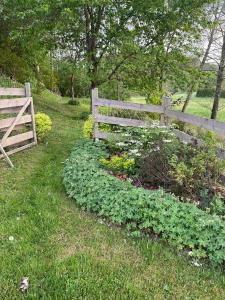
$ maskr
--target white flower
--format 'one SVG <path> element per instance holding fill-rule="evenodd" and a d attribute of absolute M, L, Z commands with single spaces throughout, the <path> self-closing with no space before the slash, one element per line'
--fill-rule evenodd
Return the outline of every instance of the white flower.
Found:
<path fill-rule="evenodd" d="M 151 150 L 154 151 L 159 151 L 160 149 L 159 145 L 158 147 L 157 147 Z"/>
<path fill-rule="evenodd" d="M 122 146 L 120 147 L 126 146 L 126 144 L 122 142 L 116 143 L 117 146 Z"/>
<path fill-rule="evenodd" d="M 138 141 L 134 140 L 130 140 L 131 143 L 136 143 Z"/>
<path fill-rule="evenodd" d="M 166 140 L 162 140 L 166 143 L 171 143 L 172 141 L 173 140 L 169 140 L 165 139 Z"/>
<path fill-rule="evenodd" d="M 134 150 L 130 150 L 129 153 L 133 154 L 137 154 L 138 153 L 138 149 L 132 149 Z"/>
<path fill-rule="evenodd" d="M 13 241 L 14 239 L 14 237 L 13 236 L 9 236 L 9 241 Z"/>
<path fill-rule="evenodd" d="M 203 265 L 201 264 L 197 261 L 193 261 L 192 264 L 197 267 L 199 267 Z"/>

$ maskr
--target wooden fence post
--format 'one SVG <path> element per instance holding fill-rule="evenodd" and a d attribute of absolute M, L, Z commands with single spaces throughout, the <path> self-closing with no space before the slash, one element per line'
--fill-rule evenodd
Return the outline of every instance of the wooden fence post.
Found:
<path fill-rule="evenodd" d="M 164 112 L 160 114 L 160 126 L 164 126 L 165 124 L 165 106 L 164 97 L 162 97 L 162 106 L 161 104 L 163 111 Z"/>
<path fill-rule="evenodd" d="M 97 123 L 96 118 L 98 114 L 98 105 L 97 107 L 96 103 L 98 100 L 98 88 L 94 88 L 94 90 L 93 88 L 91 92 L 92 108 L 92 115 L 94 123 L 94 130 L 93 134 L 94 134 L 95 141 L 99 141 L 99 139 L 95 136 L 97 136 L 98 128 L 98 121 Z"/>
<path fill-rule="evenodd" d="M 31 83 L 27 82 L 25 84 L 25 96 L 27 97 L 31 97 L 31 93 L 30 84 Z"/>
<path fill-rule="evenodd" d="M 171 110 L 171 101 L 170 97 L 166 96 L 163 96 L 162 99 L 164 110 L 164 115 L 166 119 L 166 127 L 169 128 L 170 128 L 170 117 L 168 115 L 168 110 Z"/>
<path fill-rule="evenodd" d="M 34 110 L 33 99 L 31 99 L 31 101 L 30 105 L 28 109 L 30 114 L 31 114 L 32 122 L 32 128 L 34 136 L 34 141 L 36 145 L 37 143 L 36 127 L 35 124 L 35 115 Z M 31 97 L 31 91 L 30 84 L 31 83 L 27 82 L 25 84 L 25 96 L 27 97 Z"/>

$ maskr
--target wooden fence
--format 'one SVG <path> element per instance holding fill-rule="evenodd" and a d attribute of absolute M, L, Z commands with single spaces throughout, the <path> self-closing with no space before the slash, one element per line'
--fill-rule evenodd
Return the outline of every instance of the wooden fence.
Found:
<path fill-rule="evenodd" d="M 30 88 L 30 84 L 26 83 L 24 88 L 0 88 L 0 97 L 10 96 L 10 99 L 0 99 L 0 115 L 4 115 L 0 120 L 0 154 L 0 158 L 5 158 L 9 164 L 9 165 L 13 167 L 13 164 L 8 156 L 28 148 L 37 144 L 37 141 L 35 127 L 35 120 L 33 104 L 33 100 L 31 96 Z M 14 96 L 17 98 L 12 98 Z"/>
<path fill-rule="evenodd" d="M 124 126 L 143 127 L 149 127 L 153 124 L 149 121 L 125 118 L 120 118 L 111 116 L 107 116 L 100 113 L 99 107 L 107 107 L 121 109 L 132 110 L 140 112 L 145 112 L 158 113 L 160 116 L 160 124 L 165 126 L 170 127 L 170 123 L 171 119 L 174 119 L 197 126 L 204 129 L 215 132 L 221 136 L 225 136 L 225 123 L 218 121 L 197 116 L 172 110 L 170 97 L 163 97 L 162 101 L 162 105 L 158 105 L 142 104 L 113 100 L 99 98 L 98 93 L 98 88 L 92 90 L 92 112 L 94 120 L 94 135 L 95 139 L 110 139 L 110 133 L 103 132 L 99 131 L 99 123 L 111 124 Z M 197 145 L 201 145 L 202 141 L 188 134 L 178 130 L 174 130 L 175 134 L 183 141 Z M 218 154 L 221 158 L 225 159 L 225 150 L 221 149 L 218 149 Z"/>

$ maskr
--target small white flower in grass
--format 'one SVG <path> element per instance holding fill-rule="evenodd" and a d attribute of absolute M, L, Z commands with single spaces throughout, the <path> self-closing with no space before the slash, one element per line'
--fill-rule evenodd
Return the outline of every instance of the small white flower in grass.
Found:
<path fill-rule="evenodd" d="M 192 261 L 192 264 L 197 267 L 201 267 L 202 265 L 202 264 L 195 260 L 196 261 Z"/>
<path fill-rule="evenodd" d="M 13 236 L 9 236 L 9 241 L 13 241 L 14 239 L 14 237 Z"/>
<path fill-rule="evenodd" d="M 22 293 L 27 292 L 27 291 L 29 287 L 29 278 L 27 277 L 23 277 L 21 281 L 20 290 Z"/>

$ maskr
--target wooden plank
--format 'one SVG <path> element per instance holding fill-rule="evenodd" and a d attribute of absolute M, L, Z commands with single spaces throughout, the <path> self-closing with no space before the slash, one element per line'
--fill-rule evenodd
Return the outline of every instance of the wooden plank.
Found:
<path fill-rule="evenodd" d="M 8 118 L 6 119 L 0 120 L 0 129 L 4 129 L 9 127 L 15 119 L 16 118 Z M 26 116 L 22 116 L 20 120 L 17 122 L 17 126 L 18 125 L 29 123 L 33 120 L 32 119 L 31 115 L 24 115 Z"/>
<path fill-rule="evenodd" d="M 197 146 L 201 146 L 203 143 L 203 141 L 202 140 L 195 137 L 179 130 L 175 129 L 173 129 L 173 131 L 175 134 L 182 142 L 195 145 Z"/>
<path fill-rule="evenodd" d="M 10 108 L 0 109 L 0 114 L 16 114 L 20 111 L 21 107 L 13 107 L 15 108 Z"/>
<path fill-rule="evenodd" d="M 25 89 L 23 88 L 5 88 L 1 87 L 0 90 L 0 96 L 25 96 Z"/>
<path fill-rule="evenodd" d="M 220 135 L 225 135 L 225 123 L 214 120 L 203 118 L 197 116 L 184 113 L 177 111 L 168 110 L 167 113 L 168 116 L 187 123 L 212 131 L 216 132 Z"/>
<path fill-rule="evenodd" d="M 36 145 L 37 143 L 37 138 L 36 129 L 35 118 L 34 107 L 33 103 L 33 99 L 31 99 L 31 103 L 30 110 L 31 113 L 32 127 L 34 135 L 34 141 Z"/>
<path fill-rule="evenodd" d="M 28 144 L 15 149 L 8 151 L 7 154 L 9 156 L 20 151 L 22 151 L 36 145 L 36 144 L 37 143 L 33 142 Z M 0 155 L 0 159 L 4 158 L 3 155 Z"/>
<path fill-rule="evenodd" d="M 134 119 L 121 118 L 109 116 L 102 115 L 98 114 L 97 116 L 96 114 L 95 120 L 96 122 L 100 122 L 102 123 L 118 125 L 123 126 L 144 127 L 148 127 L 151 126 L 151 122 L 150 121 L 146 121 Z"/>
<path fill-rule="evenodd" d="M 108 107 L 115 108 L 126 109 L 131 110 L 144 112 L 163 113 L 164 111 L 162 106 L 146 104 L 133 103 L 121 101 L 104 99 L 100 98 L 95 103 L 95 105 Z"/>
<path fill-rule="evenodd" d="M 7 154 L 1 145 L 0 143 L 0 150 L 2 154 L 2 157 L 5 158 L 9 165 L 13 168 L 14 166 Z"/>
<path fill-rule="evenodd" d="M 96 134 L 96 138 L 105 140 L 116 139 L 120 137 L 120 135 L 115 133 L 106 132 L 102 132 L 98 131 L 94 134 Z"/>
<path fill-rule="evenodd" d="M 13 129 L 17 124 L 17 123 L 21 118 L 23 114 L 26 110 L 28 106 L 29 106 L 31 102 L 31 98 L 27 98 L 27 102 L 26 103 L 22 108 L 10 126 L 7 130 L 1 141 L 2 146 L 5 146 L 5 143 L 7 139 L 11 133 Z"/>
<path fill-rule="evenodd" d="M 27 101 L 30 98 L 28 97 L 24 98 L 20 98 L 10 99 L 0 99 L 0 109 L 11 108 L 16 107 L 20 107 L 24 106 Z"/>
<path fill-rule="evenodd" d="M 167 96 L 163 96 L 162 98 L 163 104 L 164 102 L 164 107 L 166 119 L 166 127 L 169 128 L 170 128 L 170 119 L 167 113 L 168 110 L 171 110 L 172 105 L 171 104 L 171 98 Z"/>
<path fill-rule="evenodd" d="M 12 145 L 17 144 L 24 141 L 31 139 L 35 138 L 34 137 L 33 131 L 29 131 L 29 132 L 24 133 L 9 137 L 7 139 L 4 145 L 4 147 L 7 147 Z M 1 144 L 1 140 L 0 142 Z"/>

